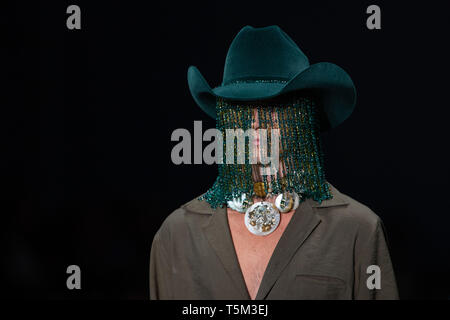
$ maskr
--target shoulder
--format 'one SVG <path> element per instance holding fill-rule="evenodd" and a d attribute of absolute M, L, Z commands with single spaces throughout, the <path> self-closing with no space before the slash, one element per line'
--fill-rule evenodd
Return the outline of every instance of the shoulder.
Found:
<path fill-rule="evenodd" d="M 348 227 L 352 229 L 357 229 L 365 233 L 371 233 L 376 231 L 382 223 L 381 218 L 370 208 L 364 204 L 341 192 L 335 187 L 330 184 L 333 197 L 333 199 L 325 201 L 321 204 L 314 205 L 316 213 L 319 215 L 322 220 L 342 227 Z"/>
<path fill-rule="evenodd" d="M 176 237 L 180 236 L 187 232 L 197 232 L 193 229 L 201 228 L 208 219 L 215 211 L 206 201 L 200 200 L 198 196 L 182 205 L 171 213 L 166 217 L 156 235 L 161 238 L 164 238 L 163 241 L 168 242 L 172 241 Z"/>

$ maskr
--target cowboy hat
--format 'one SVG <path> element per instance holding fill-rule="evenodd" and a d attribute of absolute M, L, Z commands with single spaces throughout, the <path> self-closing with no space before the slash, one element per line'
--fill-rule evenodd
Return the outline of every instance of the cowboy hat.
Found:
<path fill-rule="evenodd" d="M 276 25 L 259 28 L 248 26 L 242 28 L 231 43 L 226 57 L 222 84 L 212 89 L 196 67 L 190 65 L 187 74 L 189 89 L 196 103 L 212 118 L 216 119 L 216 98 L 219 97 L 231 100 L 246 101 L 269 99 L 284 94 L 300 90 L 309 90 L 316 93 L 319 98 L 322 111 L 321 126 L 322 130 L 337 126 L 350 116 L 354 108 L 356 100 L 356 91 L 352 79 L 341 67 L 329 62 L 321 62 L 310 65 L 307 57 L 289 36 Z"/>

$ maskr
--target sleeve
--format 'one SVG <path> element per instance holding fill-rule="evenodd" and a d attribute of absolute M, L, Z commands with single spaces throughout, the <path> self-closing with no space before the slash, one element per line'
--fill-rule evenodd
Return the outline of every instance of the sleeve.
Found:
<path fill-rule="evenodd" d="M 158 300 L 169 299 L 171 298 L 170 285 L 170 275 L 169 277 L 170 266 L 167 253 L 161 243 L 160 238 L 159 232 L 157 232 L 153 240 L 151 248 L 150 259 L 149 277 L 150 291 L 150 300 Z"/>
<path fill-rule="evenodd" d="M 395 300 L 399 299 L 395 276 L 388 248 L 386 233 L 382 221 L 378 218 L 374 226 L 361 230 L 357 239 L 355 247 L 355 271 L 354 294 L 354 299 L 361 300 Z"/>

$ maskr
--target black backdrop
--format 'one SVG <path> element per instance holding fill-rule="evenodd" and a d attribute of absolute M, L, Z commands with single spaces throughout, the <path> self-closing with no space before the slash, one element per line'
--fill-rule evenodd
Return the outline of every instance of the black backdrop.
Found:
<path fill-rule="evenodd" d="M 216 167 L 205 165 L 173 165 L 170 156 L 172 130 L 183 127 L 193 132 L 193 120 L 202 120 L 204 130 L 215 125 L 195 104 L 187 88 L 186 72 L 189 65 L 197 65 L 212 87 L 220 84 L 226 51 L 233 37 L 244 25 L 261 26 L 277 24 L 292 37 L 312 62 L 328 61 L 340 65 L 351 75 L 357 88 L 358 100 L 354 113 L 344 124 L 324 136 L 327 177 L 338 189 L 372 208 L 383 220 L 386 226 L 401 298 L 449 299 L 450 295 L 449 212 L 447 207 L 449 170 L 448 141 L 448 50 L 445 46 L 449 29 L 448 11 L 439 3 L 385 2 L 290 1 L 254 2 L 154 3 L 138 1 L 101 2 L 63 1 L 43 4 L 18 2 L 7 4 L 1 11 L 1 29 L 7 31 L 1 42 L 2 58 L 2 179 L 7 189 L 1 215 L 2 241 L 7 247 L 2 253 L 2 295 L 16 298 L 148 298 L 148 264 L 151 241 L 164 218 L 177 207 L 205 191 L 215 180 Z M 82 12 L 82 30 L 70 31 L 66 28 L 66 7 L 78 3 Z M 366 29 L 366 7 L 375 3 L 381 7 L 382 29 L 373 31 Z M 81 266 L 82 290 L 66 289 L 66 267 L 72 264 Z"/>

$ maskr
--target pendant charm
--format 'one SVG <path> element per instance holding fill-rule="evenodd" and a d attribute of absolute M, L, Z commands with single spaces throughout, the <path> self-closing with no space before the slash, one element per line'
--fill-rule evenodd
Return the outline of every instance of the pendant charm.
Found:
<path fill-rule="evenodd" d="M 278 227 L 280 220 L 280 214 L 279 212 L 272 203 L 263 201 L 264 202 L 258 202 L 254 204 L 248 208 L 245 214 L 245 224 L 248 230 L 253 234 L 262 236 L 267 235 L 271 233 Z"/>
<path fill-rule="evenodd" d="M 280 194 L 279 194 L 275 200 L 275 205 L 278 210 L 282 213 L 285 213 L 295 209 L 299 206 L 299 202 L 300 198 L 296 192 L 284 192 Z"/>
<path fill-rule="evenodd" d="M 246 211 L 250 205 L 254 204 L 253 203 L 252 199 L 248 199 L 245 193 L 242 193 L 240 197 L 234 198 L 233 199 L 233 200 L 227 202 L 229 208 L 231 208 L 231 209 L 239 212 L 242 213 L 246 212 Z"/>

